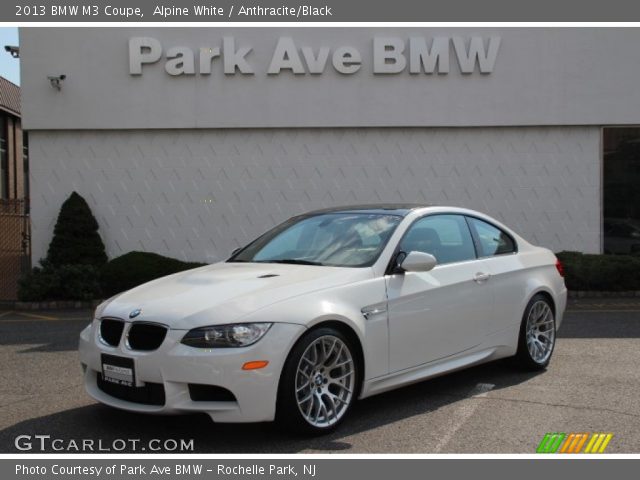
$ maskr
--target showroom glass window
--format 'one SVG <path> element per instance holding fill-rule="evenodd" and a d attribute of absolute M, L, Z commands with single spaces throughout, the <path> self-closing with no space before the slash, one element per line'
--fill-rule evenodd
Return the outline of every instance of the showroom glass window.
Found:
<path fill-rule="evenodd" d="M 464 217 L 460 215 L 443 215 L 430 215 L 416 221 L 408 230 L 401 242 L 400 250 L 406 252 L 417 251 L 433 255 L 439 264 L 443 264 L 471 260 L 476 258 L 472 237 Z"/>
<path fill-rule="evenodd" d="M 640 255 L 640 127 L 626 128 L 611 127 L 603 129 L 603 222 L 604 252 L 615 254 L 631 254 Z"/>

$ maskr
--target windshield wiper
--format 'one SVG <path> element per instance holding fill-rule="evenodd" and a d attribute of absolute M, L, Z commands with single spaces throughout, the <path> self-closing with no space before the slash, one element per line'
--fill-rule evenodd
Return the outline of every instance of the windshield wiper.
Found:
<path fill-rule="evenodd" d="M 289 264 L 304 265 L 319 266 L 323 266 L 323 263 L 305 260 L 299 259 L 276 259 L 272 260 L 265 260 L 257 262 L 259 263 L 272 263 Z"/>

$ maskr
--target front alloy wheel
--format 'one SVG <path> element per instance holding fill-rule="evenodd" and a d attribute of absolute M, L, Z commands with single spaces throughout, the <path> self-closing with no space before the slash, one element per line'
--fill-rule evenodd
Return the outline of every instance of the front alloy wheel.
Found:
<path fill-rule="evenodd" d="M 535 370 L 540 369 L 544 369 L 549 364 L 555 344 L 556 334 L 555 316 L 551 305 L 548 299 L 544 296 L 538 294 L 533 297 L 527 306 L 524 313 L 521 326 L 518 350 L 516 357 L 521 365 L 526 368 Z"/>
<path fill-rule="evenodd" d="M 328 328 L 321 328 L 311 332 L 294 347 L 286 363 L 281 381 L 277 415 L 277 421 L 287 428 L 305 432 L 322 433 L 330 431 L 343 420 L 354 400 L 357 390 L 358 369 L 349 340 L 339 331 Z"/>

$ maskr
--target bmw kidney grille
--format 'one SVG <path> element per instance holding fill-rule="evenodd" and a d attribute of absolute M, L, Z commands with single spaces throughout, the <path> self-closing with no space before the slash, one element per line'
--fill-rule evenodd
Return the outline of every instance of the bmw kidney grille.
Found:
<path fill-rule="evenodd" d="M 167 331 L 167 327 L 163 325 L 149 322 L 133 322 L 126 333 L 126 345 L 130 350 L 149 351 L 158 349 L 166 337 Z M 103 342 L 110 346 L 117 347 L 119 344 L 125 329 L 125 321 L 118 319 L 106 318 L 101 320 L 100 327 L 100 337 Z"/>

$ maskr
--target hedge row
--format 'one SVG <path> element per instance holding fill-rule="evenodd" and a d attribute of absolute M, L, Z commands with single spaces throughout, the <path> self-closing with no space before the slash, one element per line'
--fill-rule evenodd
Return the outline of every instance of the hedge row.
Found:
<path fill-rule="evenodd" d="M 92 300 L 98 298 L 106 298 L 157 278 L 204 265 L 205 264 L 186 262 L 152 253 L 134 251 L 116 258 L 99 267 L 92 265 L 65 265 L 53 267 L 47 260 L 20 281 L 19 296 L 20 301 L 75 300 Z M 584 254 L 577 252 L 561 252 L 557 254 L 564 266 L 566 284 L 569 290 L 580 291 L 621 291 L 640 290 L 640 256 L 606 255 Z"/>
<path fill-rule="evenodd" d="M 565 269 L 565 282 L 569 290 L 578 291 L 625 291 L 640 290 L 640 256 L 583 254 L 579 252 L 571 252 L 565 251 L 557 254 Z"/>
<path fill-rule="evenodd" d="M 152 253 L 133 251 L 107 262 L 104 245 L 98 231 L 99 227 L 98 223 L 85 199 L 74 190 L 62 205 L 54 229 L 54 233 L 45 258 L 41 260 L 40 264 L 19 281 L 18 298 L 23 301 L 91 300 L 109 297 L 120 292 L 157 278 L 203 265 L 204 264 L 184 262 Z"/>
<path fill-rule="evenodd" d="M 101 273 L 101 281 L 103 292 L 108 296 L 127 290 L 157 278 L 206 265 L 202 263 L 186 262 L 152 253 L 134 251 L 113 259 L 106 264 Z"/>
<path fill-rule="evenodd" d="M 152 253 L 133 251 L 112 260 L 99 267 L 92 265 L 65 265 L 55 266 L 45 260 L 42 264 L 20 280 L 18 296 L 21 301 L 78 300 L 90 300 L 109 297 L 113 295 L 157 278 L 204 265 L 200 263 L 183 262 L 179 260 Z"/>

